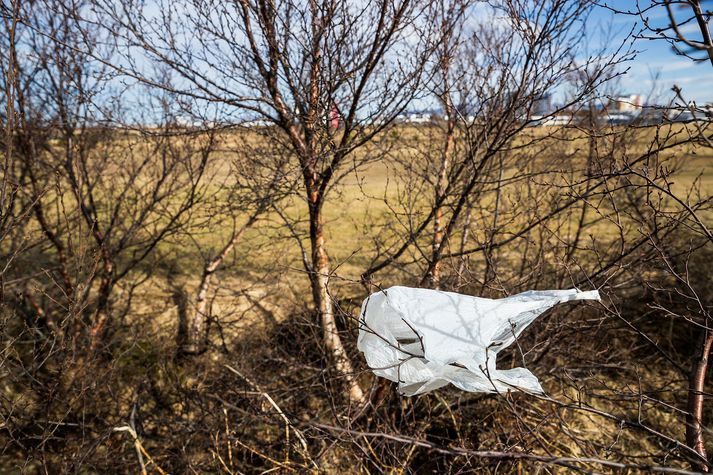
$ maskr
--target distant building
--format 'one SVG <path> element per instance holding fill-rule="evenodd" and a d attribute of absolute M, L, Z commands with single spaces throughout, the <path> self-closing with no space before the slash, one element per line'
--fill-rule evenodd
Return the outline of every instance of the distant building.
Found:
<path fill-rule="evenodd" d="M 620 125 L 632 123 L 636 117 L 629 113 L 614 112 L 605 114 L 599 118 L 598 122 L 608 125 Z"/>
<path fill-rule="evenodd" d="M 622 95 L 618 96 L 613 99 L 613 110 L 620 112 L 637 112 L 641 110 L 643 106 L 643 99 L 642 95 L 638 94 L 631 94 L 627 95 Z"/>
<path fill-rule="evenodd" d="M 407 112 L 398 116 L 397 119 L 398 120 L 405 123 L 420 124 L 429 123 L 440 116 L 437 112 L 429 110 L 424 111 L 417 111 Z"/>
<path fill-rule="evenodd" d="M 255 119 L 253 120 L 249 120 L 245 121 L 240 124 L 244 127 L 251 128 L 260 128 L 269 127 L 273 125 L 274 125 L 274 123 L 268 120 L 264 119 Z"/>
<path fill-rule="evenodd" d="M 664 117 L 666 122 L 692 122 L 697 118 L 694 114 L 689 108 L 685 107 L 672 107 L 665 111 Z"/>
<path fill-rule="evenodd" d="M 540 125 L 549 126 L 565 126 L 573 124 L 574 117 L 570 114 L 561 113 L 563 114 L 559 114 L 547 117 L 541 120 Z"/>
<path fill-rule="evenodd" d="M 329 114 L 329 125 L 330 129 L 338 129 L 342 123 L 342 115 L 337 106 L 335 102 L 330 109 Z"/>

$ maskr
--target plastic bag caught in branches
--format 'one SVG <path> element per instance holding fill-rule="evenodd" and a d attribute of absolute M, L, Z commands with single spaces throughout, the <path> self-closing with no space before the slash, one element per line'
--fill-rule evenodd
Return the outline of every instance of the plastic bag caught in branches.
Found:
<path fill-rule="evenodd" d="M 444 386 L 450 383 L 463 390 L 473 392 L 501 392 L 515 389 L 535 393 L 543 393 L 538 379 L 526 368 L 496 369 L 496 353 L 512 344 L 522 332 L 541 314 L 556 304 L 573 300 L 600 300 L 598 291 L 561 290 L 529 291 L 501 299 L 488 299 L 441 291 L 397 286 L 371 294 L 362 304 L 358 342 L 358 347 L 364 354 L 368 364 L 375 374 L 398 383 L 400 393 L 407 396 L 421 394 Z"/>

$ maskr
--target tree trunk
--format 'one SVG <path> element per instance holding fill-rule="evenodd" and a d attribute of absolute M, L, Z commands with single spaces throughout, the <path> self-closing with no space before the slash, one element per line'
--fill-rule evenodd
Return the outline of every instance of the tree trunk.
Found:
<path fill-rule="evenodd" d="M 453 145 L 455 128 L 455 121 L 454 110 L 449 100 L 444 101 L 447 111 L 447 127 L 444 146 L 442 152 L 435 192 L 434 203 L 441 203 L 446 188 L 448 183 L 447 175 L 451 150 Z M 440 248 L 442 244 L 444 236 L 443 215 L 443 206 L 437 204 L 434 217 L 434 229 L 432 247 L 432 255 L 434 260 L 431 271 L 428 273 L 422 283 L 433 289 L 440 289 L 441 285 L 441 257 Z"/>
<path fill-rule="evenodd" d="M 90 348 L 92 352 L 97 351 L 104 341 L 109 321 L 111 317 L 110 299 L 114 286 L 113 271 L 114 267 L 112 261 L 105 261 L 104 266 L 104 275 L 101 279 L 98 291 L 97 304 L 92 316 L 90 332 Z"/>
<path fill-rule="evenodd" d="M 469 237 L 470 228 L 472 216 L 472 207 L 468 206 L 466 216 L 463 225 L 463 229 L 460 242 L 460 247 L 459 251 L 463 253 L 466 247 Z M 459 264 L 457 279 L 457 288 L 461 287 L 463 283 L 463 276 L 466 270 L 468 260 L 468 256 L 462 253 Z"/>
<path fill-rule="evenodd" d="M 210 286 L 212 276 L 219 264 L 213 265 L 216 261 L 214 259 L 205 266 L 203 271 L 196 298 L 195 307 L 189 322 L 186 337 L 186 341 L 182 344 L 181 352 L 185 354 L 199 354 L 205 349 L 207 337 L 206 328 L 206 323 L 208 316 L 207 305 Z"/>
<path fill-rule="evenodd" d="M 697 452 L 705 461 L 707 458 L 703 436 L 703 432 L 701 423 L 703 411 L 704 393 L 703 395 L 709 353 L 713 344 L 713 332 L 705 330 L 700 338 L 698 345 L 698 352 L 692 366 L 689 381 L 689 389 L 686 422 L 686 438 L 687 444 Z M 709 468 L 707 464 L 703 462 L 692 462 L 692 469 L 703 472 L 709 472 Z"/>
<path fill-rule="evenodd" d="M 444 22 L 442 26 L 447 28 L 443 31 L 442 50 L 439 54 L 439 66 L 443 89 L 440 95 L 440 100 L 443 105 L 446 116 L 446 127 L 444 141 L 435 188 L 434 202 L 436 206 L 434 217 L 434 228 L 432 246 L 432 261 L 429 265 L 429 269 L 420 284 L 435 289 L 440 289 L 441 285 L 442 256 L 441 249 L 444 237 L 444 227 L 443 223 L 444 207 L 442 202 L 448 183 L 448 172 L 450 157 L 453 145 L 456 121 L 456 111 L 451 97 L 450 74 L 452 38 L 453 31 L 446 26 L 448 22 Z"/>
<path fill-rule="evenodd" d="M 329 260 L 325 246 L 322 211 L 318 194 L 314 191 L 310 193 L 310 236 L 312 256 L 312 267 L 310 279 L 314 301 L 319 316 L 323 334 L 323 342 L 330 355 L 339 374 L 344 377 L 348 385 L 348 393 L 350 401 L 360 405 L 365 399 L 364 394 L 357 382 L 352 365 L 340 338 L 336 324 L 334 313 L 334 304 L 328 289 L 330 270 Z"/>
<path fill-rule="evenodd" d="M 205 349 L 207 341 L 207 327 L 206 322 L 209 316 L 208 305 L 208 296 L 211 284 L 212 276 L 217 270 L 242 237 L 247 229 L 252 226 L 257 219 L 260 211 L 253 214 L 244 225 L 234 231 L 228 243 L 223 247 L 221 251 L 205 264 L 199 285 L 195 303 L 195 308 L 189 323 L 185 342 L 181 345 L 181 352 L 188 354 L 196 354 L 201 353 Z"/>

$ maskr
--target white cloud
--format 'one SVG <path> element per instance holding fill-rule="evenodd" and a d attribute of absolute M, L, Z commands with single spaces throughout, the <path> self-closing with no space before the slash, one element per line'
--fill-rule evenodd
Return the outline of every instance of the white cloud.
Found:
<path fill-rule="evenodd" d="M 657 70 L 663 73 L 666 73 L 688 69 L 696 66 L 691 60 L 687 59 L 677 59 L 679 60 L 667 61 L 658 63 L 650 64 L 649 65 L 653 70 Z"/>

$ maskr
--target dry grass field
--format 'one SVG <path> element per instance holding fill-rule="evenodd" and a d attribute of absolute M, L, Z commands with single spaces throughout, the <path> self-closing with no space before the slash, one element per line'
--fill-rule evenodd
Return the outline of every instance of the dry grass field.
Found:
<path fill-rule="evenodd" d="M 381 398 L 369 414 L 334 433 L 335 421 L 349 421 L 354 408 L 337 404 L 342 385 L 324 358 L 309 298 L 309 282 L 301 263 L 299 246 L 275 211 L 267 212 L 248 230 L 215 275 L 210 292 L 210 351 L 188 359 L 176 358 L 176 342 L 181 312 L 191 312 L 205 258 L 228 242 L 235 222 L 209 207 L 195 211 L 185 229 L 166 240 L 117 288 L 114 300 L 130 303 L 112 339 L 110 354 L 93 362 L 64 347 L 68 359 L 47 370 L 77 398 L 44 406 L 41 399 L 6 382 L 4 393 L 23 414 L 45 414 L 42 432 L 28 435 L 58 448 L 47 450 L 48 460 L 31 459 L 23 466 L 23 451 L 16 447 L 5 450 L 0 468 L 4 473 L 40 473 L 48 467 L 71 471 L 72 458 L 53 457 L 65 444 L 93 459 L 88 473 L 135 473 L 136 465 L 132 435 L 116 429 L 141 421 L 140 443 L 150 473 L 302 473 L 315 470 L 325 473 L 455 473 L 461 465 L 498 472 L 497 465 L 477 456 L 446 454 L 407 442 L 413 440 L 472 451 L 524 449 L 538 456 L 624 460 L 632 453 L 654 464 L 665 464 L 667 451 L 677 450 L 654 433 L 681 438 L 681 402 L 687 381 L 613 315 L 590 306 L 556 309 L 523 336 L 523 350 L 508 352 L 499 364 L 515 368 L 525 361 L 541 379 L 548 395 L 540 399 L 519 393 L 504 396 L 470 395 L 451 389 L 412 399 L 402 398 L 370 374 L 355 347 L 357 308 L 365 293 L 359 277 L 376 257 L 375 242 L 380 239 L 400 239 L 405 216 L 414 219 L 427 210 L 433 196 L 411 188 L 404 171 L 404 160 L 426 160 L 417 150 L 430 139 L 426 128 L 403 127 L 393 131 L 395 144 L 389 154 L 348 174 L 331 190 L 324 208 L 327 247 L 332 265 L 330 290 L 336 298 L 344 341 L 357 368 L 360 383 Z M 572 138 L 573 131 L 555 132 L 538 127 L 532 134 L 554 135 L 546 142 L 514 152 L 513 167 L 503 170 L 500 203 L 510 227 L 499 231 L 504 237 L 525 224 L 533 204 L 523 200 L 518 173 L 544 171 L 530 180 L 537 199 L 557 201 L 562 186 L 582 171 L 587 155 L 586 140 Z M 541 257 L 530 258 L 519 241 L 496 254 L 498 281 L 487 286 L 472 281 L 464 285 L 463 292 L 503 295 L 497 286 L 523 285 L 542 288 L 571 285 L 578 271 L 566 268 L 558 242 L 571 240 L 580 214 L 569 213 L 535 228 L 526 242 L 542 244 Z M 604 291 L 609 308 L 618 308 L 638 331 L 651 331 L 659 343 L 666 341 L 683 360 L 691 330 L 674 330 L 673 319 L 653 318 L 637 284 L 628 275 Z M 713 190 L 713 149 L 682 146 L 662 153 L 656 163 L 670 171 L 670 186 L 675 194 L 709 196 Z M 592 275 L 597 271 L 594 249 L 607 251 L 619 238 L 619 228 L 603 217 L 612 210 L 606 204 L 592 213 L 585 234 L 597 242 L 571 264 Z M 225 200 L 238 144 L 247 139 L 226 135 L 225 145 L 209 165 L 206 194 Z M 386 269 L 376 277 L 381 285 L 414 284 L 426 257 L 414 250 L 398 265 Z M 490 192 L 480 194 L 469 231 L 471 240 L 484 239 L 496 195 Z M 279 205 L 307 246 L 306 209 L 298 190 Z M 568 473 L 569 469 L 522 460 L 506 462 L 508 473 L 529 473 L 541 466 L 548 473 Z M 100 420 L 91 433 L 75 434 L 71 430 L 81 412 Z M 483 252 L 468 257 L 469 276 L 477 280 L 487 263 Z M 626 153 L 636 155 L 650 142 L 650 131 L 641 131 Z M 541 274 L 541 280 L 523 278 L 522 261 Z M 379 435 L 389 430 L 406 439 L 404 444 Z M 445 264 L 446 274 L 456 272 L 460 259 Z M 305 434 L 307 450 L 295 444 L 296 434 Z M 637 227 L 626 226 L 627 239 L 636 239 Z M 238 209 L 233 211 L 237 225 L 248 218 Z M 685 457 L 670 462 L 672 467 L 686 468 Z M 418 239 L 424 250 L 429 247 L 430 233 Z M 463 231 L 458 229 L 453 235 L 453 250 Z M 712 216 L 705 210 L 701 215 L 710 225 Z M 257 147 L 261 138 L 247 137 Z"/>
<path fill-rule="evenodd" d="M 399 164 L 388 158 L 367 164 L 344 178 L 331 192 L 325 211 L 327 247 L 335 268 L 332 277 L 333 290 L 348 296 L 361 295 L 360 275 L 373 258 L 374 234 L 397 219 L 392 212 L 399 207 L 398 200 L 409 187 L 403 181 Z M 290 306 L 284 306 L 284 300 L 299 299 L 309 290 L 301 262 L 299 247 L 285 230 L 280 218 L 273 213 L 268 213 L 249 230 L 221 269 L 213 301 L 218 314 L 232 314 L 255 306 L 244 299 L 244 292 L 258 298 L 263 306 L 271 308 L 276 318 L 283 319 L 291 313 Z M 229 239 L 233 224 L 229 218 L 194 227 L 189 240 L 180 235 L 159 245 L 156 259 L 147 264 L 164 270 L 157 276 L 153 276 L 150 285 L 144 285 L 135 302 L 137 310 L 133 315 L 157 325 L 168 335 L 174 334 L 175 309 L 170 298 L 177 285 L 189 293 L 197 287 L 200 274 L 197 270 L 202 264 L 198 250 L 205 252 L 218 250 Z M 683 146 L 662 153 L 661 165 L 673 170 L 670 182 L 672 190 L 678 194 L 699 193 L 702 197 L 713 192 L 713 153 L 711 149 Z M 229 145 L 216 155 L 211 165 L 209 189 L 221 196 L 221 184 L 229 181 L 237 143 L 229 134 L 224 140 Z M 424 159 L 413 152 L 414 145 L 425 140 L 423 128 L 403 126 L 395 132 L 405 151 L 390 149 L 392 155 L 411 154 L 414 160 Z M 553 183 L 566 172 L 560 165 L 561 159 L 547 155 L 548 146 L 538 146 L 538 156 L 533 159 L 548 170 Z M 287 215 L 300 222 L 298 227 L 306 240 L 306 208 L 298 191 L 285 208 Z M 566 142 L 568 160 L 574 169 L 579 169 L 586 158 L 586 148 L 580 140 Z M 385 286 L 397 284 L 410 278 L 401 271 L 387 269 L 382 282 Z M 618 230 L 610 222 L 598 224 L 595 232 L 603 239 L 614 236 Z M 238 132 L 241 141 L 246 139 L 254 146 L 264 139 L 247 132 Z M 644 132 L 638 136 L 640 150 L 647 145 L 652 133 Z M 433 197 L 421 193 L 417 198 L 425 211 Z M 530 130 L 536 135 L 552 133 L 547 126 Z M 492 206 L 493 195 L 482 196 L 482 207 Z M 516 192 L 517 186 L 504 188 L 504 195 Z M 237 224 L 246 219 L 245 214 L 235 213 Z M 166 309 L 154 308 L 157 300 L 166 303 Z M 265 314 L 257 310 L 250 318 L 261 319 Z M 194 220 L 203 224 L 204 216 L 198 213 Z M 704 211 L 703 216 L 711 220 L 710 211 Z M 473 233 L 477 234 L 479 226 L 474 222 Z M 552 160 L 558 160 L 557 165 L 551 166 Z M 567 131 L 565 135 L 572 135 L 577 132 Z"/>
<path fill-rule="evenodd" d="M 408 190 L 409 184 L 404 182 L 403 167 L 390 157 L 364 166 L 349 174 L 332 190 L 325 208 L 326 233 L 329 253 L 335 264 L 334 284 L 357 282 L 373 255 L 374 235 L 381 228 L 395 222 L 394 210 L 399 210 L 399 200 Z M 243 249 L 237 249 L 233 257 L 235 265 L 226 265 L 225 275 L 237 279 L 261 276 L 260 269 L 283 269 L 285 279 L 293 285 L 305 284 L 299 259 L 299 249 L 285 233 L 278 218 L 272 213 L 247 233 Z M 661 166 L 671 171 L 670 185 L 675 194 L 707 196 L 713 191 L 713 151 L 708 148 L 696 148 L 686 145 L 660 153 Z M 548 181 L 542 183 L 558 183 L 567 172 L 580 173 L 586 159 L 586 139 L 571 139 L 580 132 L 567 130 L 558 134 L 568 138 L 548 141 L 565 143 L 556 147 L 538 143 L 532 158 L 537 168 L 548 170 Z M 430 140 L 428 127 L 401 126 L 392 132 L 398 145 L 389 148 L 390 156 L 411 156 L 414 161 L 427 159 L 415 152 L 421 143 Z M 197 239 L 204 246 L 216 248 L 229 237 L 230 225 L 226 224 L 203 230 Z M 288 214 L 294 219 L 307 220 L 304 198 L 298 193 L 286 208 Z M 637 133 L 636 141 L 629 153 L 642 152 L 649 143 L 655 131 L 645 129 Z M 216 175 L 230 174 L 230 152 L 216 160 Z M 605 222 L 600 224 L 596 230 L 603 238 L 616 232 L 616 228 Z M 416 204 L 420 201 L 422 210 L 426 210 L 434 197 L 427 193 L 418 193 Z M 165 244 L 166 252 L 178 257 L 188 243 L 181 243 L 171 250 L 174 244 Z M 529 133 L 536 137 L 553 134 L 551 127 L 531 128 Z M 481 197 L 483 207 L 492 206 L 493 194 Z M 514 194 L 520 185 L 504 187 L 503 194 Z M 396 274 L 385 280 L 389 284 L 395 284 L 400 277 Z M 182 273 L 182 269 L 199 263 L 178 264 L 177 273 Z M 504 178 L 518 174 L 514 166 L 510 171 L 505 171 Z M 263 139 L 252 135 L 249 140 L 253 145 Z M 683 126 L 673 126 L 676 132 L 684 132 Z M 710 211 L 703 211 L 703 216 L 711 219 Z M 306 223 L 302 222 L 301 230 L 306 233 Z M 526 150 L 522 153 L 529 158 L 530 152 Z M 260 248 L 269 252 L 256 252 Z M 510 225 L 517 229 L 517 222 Z M 230 286 L 238 286 L 237 280 Z"/>

